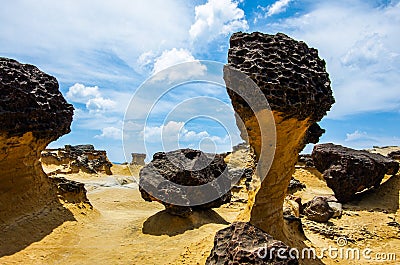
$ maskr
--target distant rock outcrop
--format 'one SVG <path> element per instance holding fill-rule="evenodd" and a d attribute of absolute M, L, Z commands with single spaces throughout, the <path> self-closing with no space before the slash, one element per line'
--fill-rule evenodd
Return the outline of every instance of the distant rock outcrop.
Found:
<path fill-rule="evenodd" d="M 1 173 L 0 182 L 0 222 L 11 222 L 16 218 L 39 210 L 51 203 L 58 202 L 57 195 L 59 191 L 56 186 L 46 175 L 43 171 L 39 160 L 41 153 L 49 143 L 70 132 L 70 126 L 73 114 L 73 106 L 67 103 L 60 92 L 57 80 L 53 77 L 41 71 L 35 66 L 20 63 L 12 59 L 0 58 L 0 169 Z"/>
<path fill-rule="evenodd" d="M 385 174 L 393 175 L 398 173 L 399 167 L 399 163 L 396 161 L 381 155 L 372 153 L 362 150 L 356 150 L 338 145 L 330 144 L 321 144 L 315 146 L 312 153 L 313 160 L 316 167 L 322 174 L 328 186 L 333 190 L 338 201 L 343 202 L 347 202 L 351 200 L 355 197 L 356 193 L 368 189 L 379 186 Z"/>
<path fill-rule="evenodd" d="M 250 222 L 278 239 L 285 240 L 286 236 L 283 230 L 283 214 L 282 207 L 288 186 L 295 168 L 299 153 L 308 142 L 316 143 L 324 131 L 317 124 L 331 107 L 334 102 L 328 73 L 326 71 L 325 61 L 319 58 L 317 49 L 310 48 L 303 42 L 297 41 L 281 33 L 270 35 L 257 32 L 253 33 L 243 33 L 239 32 L 232 35 L 230 39 L 230 47 L 228 57 L 228 63 L 224 70 L 224 79 L 228 88 L 240 90 L 243 96 L 230 89 L 227 89 L 235 111 L 242 121 L 237 123 L 243 137 L 248 138 L 249 144 L 253 147 L 258 161 L 262 151 L 262 143 L 267 147 L 268 135 L 261 135 L 261 121 L 257 120 L 257 113 L 266 113 L 271 112 L 275 122 L 276 134 L 276 148 L 272 164 L 266 176 L 259 176 L 264 179 L 257 194 L 252 208 Z M 237 76 L 237 71 L 247 74 L 257 85 L 268 101 L 270 108 L 260 109 L 260 106 L 249 106 L 246 98 L 254 97 L 255 93 L 250 87 L 246 86 L 245 81 Z M 260 168 L 268 166 L 259 163 Z"/>
<path fill-rule="evenodd" d="M 77 173 L 81 171 L 92 174 L 103 173 L 108 175 L 112 175 L 111 169 L 112 163 L 108 160 L 107 156 L 106 151 L 102 150 L 95 150 L 93 145 L 87 144 L 89 145 L 79 145 L 75 146 L 67 145 L 63 148 L 55 149 L 47 149 L 42 152 L 41 157 L 41 161 L 45 166 L 53 165 L 62 167 L 54 171 L 48 172 L 49 175 L 62 174 L 68 174 Z"/>
<path fill-rule="evenodd" d="M 157 201 L 163 204 L 169 213 L 185 217 L 191 214 L 193 210 L 197 208 L 204 209 L 214 208 L 229 202 L 231 198 L 230 187 L 231 183 L 228 181 L 221 181 L 211 186 L 208 192 L 213 193 L 218 193 L 220 197 L 210 202 L 198 205 L 196 202 L 207 200 L 207 194 L 196 191 L 197 187 L 205 184 L 210 183 L 221 175 L 227 167 L 222 155 L 216 154 L 208 154 L 198 150 L 186 149 L 177 150 L 165 153 L 161 152 L 154 154 L 152 161 L 141 169 L 139 182 L 140 190 L 143 199 L 147 201 Z M 188 186 L 188 191 L 185 191 L 178 186 L 174 186 L 173 184 Z M 176 203 L 168 202 L 172 197 Z M 229 192 L 221 192 L 225 190 Z"/>
<path fill-rule="evenodd" d="M 146 154 L 138 153 L 133 153 L 131 154 L 132 156 L 132 162 L 130 164 L 132 165 L 145 166 L 146 162 L 145 164 Z"/>
<path fill-rule="evenodd" d="M 206 262 L 207 265 L 218 265 L 229 264 L 227 265 L 242 264 L 271 265 L 275 264 L 284 265 L 288 264 L 293 265 L 298 264 L 298 260 L 290 252 L 290 248 L 282 242 L 275 239 L 260 229 L 246 222 L 235 222 L 230 226 L 217 232 L 214 241 L 214 246 Z"/>

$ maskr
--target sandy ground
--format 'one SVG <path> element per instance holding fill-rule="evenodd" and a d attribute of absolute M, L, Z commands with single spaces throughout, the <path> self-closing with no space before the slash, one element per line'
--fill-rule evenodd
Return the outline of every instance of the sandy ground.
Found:
<path fill-rule="evenodd" d="M 229 225 L 244 209 L 246 205 L 240 202 L 235 202 L 214 210 L 198 212 L 188 219 L 171 216 L 163 211 L 163 206 L 155 202 L 150 203 L 142 200 L 136 183 L 139 168 L 135 168 L 132 176 L 127 175 L 129 171 L 126 166 L 116 165 L 112 168 L 113 176 L 80 174 L 65 176 L 84 183 L 88 191 L 88 197 L 93 206 L 93 210 L 76 208 L 70 205 L 64 205 L 73 214 L 73 218 L 62 221 L 51 230 L 43 232 L 40 237 L 25 246 L 17 247 L 0 256 L 0 264 L 169 264 L 203 264 L 212 246 L 215 232 Z M 390 178 L 385 178 L 383 185 L 378 189 L 364 195 L 358 200 L 344 206 L 344 214 L 341 219 L 332 219 L 328 224 L 320 224 L 302 219 L 306 235 L 320 254 L 321 248 L 338 247 L 337 242 L 338 237 L 346 237 L 347 243 L 342 249 L 357 248 L 363 250 L 368 247 L 372 250 L 371 257 L 379 253 L 389 254 L 394 252 L 400 260 L 400 227 L 395 224 L 400 221 L 399 203 L 400 175 Z M 307 188 L 296 193 L 304 202 L 316 195 L 333 194 L 319 174 L 312 170 L 300 168 L 296 170 L 295 177 L 305 183 Z M 321 260 L 326 264 L 399 264 L 399 262 L 375 262 L 363 260 L 335 259 L 325 258 Z M 3 242 L 3 246 L 19 241 L 30 231 L 26 228 L 15 234 L 14 241 Z M 39 220 L 41 225 L 46 225 L 46 216 L 41 216 Z M 41 226 L 32 220 L 31 224 L 41 230 Z"/>

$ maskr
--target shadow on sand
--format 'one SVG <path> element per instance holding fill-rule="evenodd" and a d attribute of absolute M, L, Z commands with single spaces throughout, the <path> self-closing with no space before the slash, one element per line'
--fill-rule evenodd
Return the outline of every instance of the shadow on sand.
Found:
<path fill-rule="evenodd" d="M 396 175 L 391 177 L 383 183 L 377 188 L 368 190 L 357 195 L 355 199 L 350 202 L 345 204 L 345 208 L 350 210 L 361 211 L 370 211 L 368 210 L 380 211 L 384 210 L 390 213 L 396 213 L 399 208 L 400 177 L 400 175 Z"/>
<path fill-rule="evenodd" d="M 60 204 L 52 207 L 49 206 L 41 211 L 17 220 L 13 223 L 8 225 L 0 224 L 0 257 L 11 255 L 16 253 L 24 249 L 33 243 L 41 240 L 52 232 L 56 228 L 66 221 L 74 221 L 76 220 L 71 212 Z"/>
<path fill-rule="evenodd" d="M 186 218 L 175 216 L 170 214 L 165 210 L 157 213 L 147 219 L 143 224 L 142 232 L 145 234 L 155 235 L 156 236 L 165 235 L 174 236 L 179 234 L 183 234 L 185 231 L 199 228 L 204 225 L 212 223 L 217 224 L 221 224 L 228 225 L 229 223 L 217 213 L 213 210 L 198 210 L 194 211 L 192 215 Z"/>

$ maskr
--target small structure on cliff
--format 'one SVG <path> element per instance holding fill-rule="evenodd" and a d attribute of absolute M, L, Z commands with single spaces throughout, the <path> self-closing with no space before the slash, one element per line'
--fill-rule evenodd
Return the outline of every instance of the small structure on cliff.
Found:
<path fill-rule="evenodd" d="M 144 166 L 145 166 L 146 162 L 145 164 L 146 154 L 140 153 L 131 153 L 132 157 L 132 160 L 131 165 Z"/>
<path fill-rule="evenodd" d="M 86 145 L 79 145 L 75 146 L 67 145 L 63 148 L 53 149 L 46 149 L 42 152 L 41 157 L 41 161 L 44 166 L 60 166 L 55 170 L 47 172 L 49 175 L 60 174 L 68 174 L 77 173 L 81 171 L 86 173 L 95 174 L 100 173 L 104 173 L 108 175 L 112 175 L 111 169 L 112 163 L 108 160 L 106 150 L 95 150 L 93 145 L 88 144 Z"/>

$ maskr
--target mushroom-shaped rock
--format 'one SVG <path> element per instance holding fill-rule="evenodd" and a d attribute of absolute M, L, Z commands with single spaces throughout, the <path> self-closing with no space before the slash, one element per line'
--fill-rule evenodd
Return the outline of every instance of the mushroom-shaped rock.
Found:
<path fill-rule="evenodd" d="M 186 217 L 192 213 L 192 211 L 198 208 L 203 209 L 216 208 L 226 203 L 230 202 L 231 196 L 230 190 L 231 184 L 225 173 L 227 168 L 223 155 L 203 153 L 202 151 L 189 149 L 181 149 L 165 153 L 161 152 L 155 153 L 151 162 L 142 168 L 139 174 L 139 188 L 143 199 L 147 201 L 157 201 L 163 204 L 168 212 L 175 215 Z M 204 192 L 198 188 L 205 184 L 210 184 Z M 219 181 L 212 182 L 219 177 L 221 177 Z M 215 199 L 210 200 L 211 196 Z"/>
<path fill-rule="evenodd" d="M 356 193 L 368 189 L 379 186 L 385 174 L 393 175 L 398 173 L 399 167 L 399 162 L 379 154 L 372 153 L 362 150 L 357 150 L 329 143 L 317 145 L 313 148 L 312 157 L 316 168 L 322 173 L 327 185 L 334 191 L 336 199 L 340 202 L 347 202 L 351 200 L 355 197 Z"/>
<path fill-rule="evenodd" d="M 0 222 L 9 222 L 22 215 L 39 210 L 56 199 L 57 189 L 42 170 L 39 160 L 42 152 L 49 143 L 63 135 L 69 133 L 73 114 L 73 106 L 67 103 L 60 92 L 57 80 L 53 77 L 44 73 L 34 66 L 20 63 L 12 59 L 0 58 L 0 167 L 1 171 L 0 182 Z"/>
<path fill-rule="evenodd" d="M 265 135 L 261 135 L 261 121 L 257 120 L 257 113 L 253 112 L 254 106 L 249 106 L 245 99 L 231 89 L 237 87 L 236 80 L 232 72 L 237 70 L 248 75 L 258 86 L 268 101 L 270 108 L 273 116 L 276 129 L 276 146 L 275 153 L 272 163 L 266 176 L 260 176 L 263 180 L 254 202 L 251 213 L 250 222 L 271 235 L 276 239 L 285 240 L 283 229 L 283 216 L 282 207 L 288 186 L 295 168 L 299 152 L 310 142 L 316 143 L 324 131 L 315 123 L 321 120 L 334 102 L 330 85 L 329 75 L 326 71 L 325 61 L 319 58 L 317 49 L 310 48 L 303 42 L 297 41 L 283 34 L 270 35 L 257 32 L 253 33 L 239 33 L 231 35 L 228 62 L 224 72 L 224 77 L 233 106 L 237 116 L 242 122 L 237 121 L 238 126 L 241 131 L 242 135 L 248 135 L 248 142 L 253 147 L 258 160 L 267 143 L 263 142 Z M 262 164 L 258 167 L 268 166 Z"/>
<path fill-rule="evenodd" d="M 214 241 L 214 247 L 206 262 L 207 265 L 221 265 L 225 264 L 229 265 L 240 264 L 245 264 L 270 265 L 275 264 L 284 265 L 289 264 L 293 265 L 298 264 L 298 260 L 294 256 L 289 247 L 282 242 L 275 239 L 263 231 L 247 222 L 235 222 L 230 226 L 217 232 Z"/>

